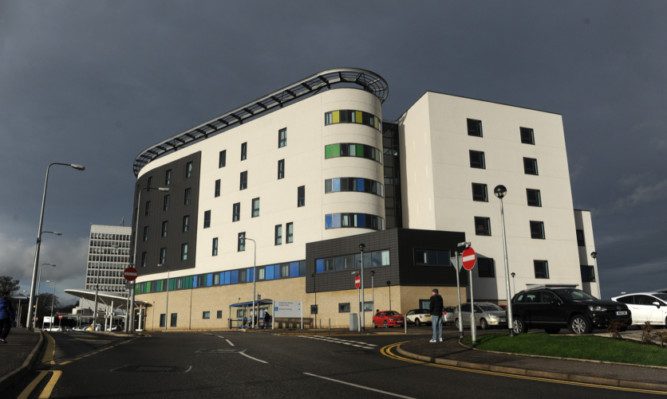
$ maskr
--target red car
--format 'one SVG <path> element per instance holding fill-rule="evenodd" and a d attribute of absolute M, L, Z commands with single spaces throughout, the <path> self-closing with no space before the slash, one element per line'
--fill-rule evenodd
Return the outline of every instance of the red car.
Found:
<path fill-rule="evenodd" d="M 379 325 L 386 328 L 395 326 L 400 327 L 404 326 L 404 316 L 395 311 L 391 310 L 385 311 L 378 311 L 373 317 L 373 324 L 376 329 Z"/>

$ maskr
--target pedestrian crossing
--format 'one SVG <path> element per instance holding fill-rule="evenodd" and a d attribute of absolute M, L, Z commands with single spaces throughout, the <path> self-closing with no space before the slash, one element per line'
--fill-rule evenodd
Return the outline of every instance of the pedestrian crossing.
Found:
<path fill-rule="evenodd" d="M 315 339 L 316 340 L 323 341 L 331 343 L 344 345 L 357 348 L 369 350 L 373 350 L 377 349 L 377 345 L 354 340 L 345 339 L 333 337 L 326 336 L 308 335 L 308 336 L 302 334 L 301 338 Z"/>

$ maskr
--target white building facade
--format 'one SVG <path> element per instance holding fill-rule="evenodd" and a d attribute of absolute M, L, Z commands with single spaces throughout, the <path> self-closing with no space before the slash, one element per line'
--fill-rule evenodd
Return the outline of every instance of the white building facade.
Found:
<path fill-rule="evenodd" d="M 118 295 L 128 296 L 128 290 L 123 274 L 124 269 L 130 265 L 130 255 L 132 228 L 128 226 L 91 225 L 86 273 L 85 289 Z"/>

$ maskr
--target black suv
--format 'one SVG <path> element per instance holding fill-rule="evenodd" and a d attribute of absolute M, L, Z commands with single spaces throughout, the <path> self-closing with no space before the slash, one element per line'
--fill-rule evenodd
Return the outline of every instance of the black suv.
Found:
<path fill-rule="evenodd" d="M 515 334 L 526 332 L 530 328 L 544 328 L 547 333 L 554 334 L 566 326 L 573 334 L 582 334 L 589 333 L 593 327 L 605 328 L 613 321 L 618 322 L 621 330 L 632 324 L 631 313 L 625 304 L 611 301 L 602 301 L 581 290 L 567 287 L 561 288 L 553 287 L 549 288 L 535 288 L 519 292 L 512 300 L 513 330 Z"/>

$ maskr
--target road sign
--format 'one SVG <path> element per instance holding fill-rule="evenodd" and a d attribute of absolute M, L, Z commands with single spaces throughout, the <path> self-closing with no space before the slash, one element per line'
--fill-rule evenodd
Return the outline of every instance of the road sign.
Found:
<path fill-rule="evenodd" d="M 355 286 L 358 290 L 360 287 L 361 283 L 361 279 L 360 275 L 357 275 L 355 278 Z"/>
<path fill-rule="evenodd" d="M 472 270 L 474 267 L 476 263 L 476 254 L 473 248 L 469 247 L 469 248 L 465 249 L 462 254 L 462 261 L 463 267 L 467 270 Z"/>
<path fill-rule="evenodd" d="M 123 276 L 126 280 L 130 281 L 134 281 L 137 277 L 138 276 L 138 272 L 136 268 L 132 267 L 126 267 L 128 268 L 124 269 Z"/>
<path fill-rule="evenodd" d="M 58 317 L 60 320 L 61 320 L 63 316 L 61 315 L 63 314 L 59 314 Z"/>

